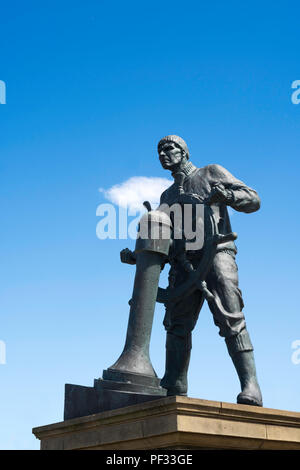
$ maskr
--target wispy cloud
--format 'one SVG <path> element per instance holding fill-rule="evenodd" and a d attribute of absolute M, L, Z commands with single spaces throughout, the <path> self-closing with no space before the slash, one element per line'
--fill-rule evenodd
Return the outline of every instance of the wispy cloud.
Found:
<path fill-rule="evenodd" d="M 100 192 L 103 192 L 105 198 L 114 204 L 133 211 L 140 210 L 143 208 L 143 201 L 148 200 L 151 204 L 152 208 L 156 208 L 159 203 L 161 193 L 171 185 L 172 181 L 165 178 L 151 177 L 142 177 L 132 177 L 122 183 L 117 184 L 108 189 L 100 188 Z"/>

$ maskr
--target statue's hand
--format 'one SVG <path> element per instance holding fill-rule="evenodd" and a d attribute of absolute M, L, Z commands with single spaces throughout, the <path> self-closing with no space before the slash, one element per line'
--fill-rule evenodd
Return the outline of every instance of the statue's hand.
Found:
<path fill-rule="evenodd" d="M 130 264 L 132 265 L 136 264 L 136 258 L 134 252 L 133 252 L 127 248 L 124 248 L 120 253 L 120 258 L 122 263 Z"/>
<path fill-rule="evenodd" d="M 232 193 L 231 191 L 226 189 L 222 183 L 217 183 L 213 185 L 211 193 L 207 201 L 208 204 L 220 203 L 224 203 L 229 204 L 232 200 Z"/>

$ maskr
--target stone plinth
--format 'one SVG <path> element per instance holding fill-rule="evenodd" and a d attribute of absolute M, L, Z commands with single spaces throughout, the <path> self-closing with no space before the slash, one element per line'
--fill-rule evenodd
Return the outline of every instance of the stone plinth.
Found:
<path fill-rule="evenodd" d="M 33 429 L 34 435 L 41 440 L 41 449 L 54 450 L 82 449 L 91 450 L 129 450 L 178 449 L 230 449 L 249 450 L 253 449 L 300 450 L 300 413 L 219 402 L 177 396 L 163 398 L 144 403 L 39 427 Z"/>

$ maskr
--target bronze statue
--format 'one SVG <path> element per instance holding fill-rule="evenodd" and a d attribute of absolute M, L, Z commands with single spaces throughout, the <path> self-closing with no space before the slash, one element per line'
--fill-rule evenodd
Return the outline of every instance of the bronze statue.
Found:
<path fill-rule="evenodd" d="M 207 300 L 215 323 L 219 328 L 219 334 L 224 338 L 241 383 L 241 392 L 236 399 L 239 404 L 262 406 L 262 396 L 257 380 L 252 344 L 246 326 L 244 315 L 242 311 L 244 305 L 241 292 L 238 285 L 238 276 L 235 258 L 237 250 L 234 241 L 236 235 L 231 233 L 231 229 L 227 206 L 241 212 L 250 213 L 260 209 L 260 199 L 256 192 L 237 179 L 220 165 L 214 164 L 199 168 L 190 163 L 188 147 L 183 139 L 175 135 L 168 135 L 158 142 L 158 154 L 163 169 L 170 170 L 175 182 L 161 196 L 159 211 L 164 207 L 170 207 L 177 203 L 182 204 L 202 204 L 212 212 L 217 233 L 207 239 L 214 240 L 215 249 L 203 268 L 204 249 L 182 251 L 185 242 L 173 240 L 169 255 L 164 263 L 169 262 L 171 266 L 169 274 L 169 286 L 163 296 L 163 289 L 158 289 L 158 300 L 165 303 L 166 309 L 164 324 L 167 333 L 166 346 L 166 367 L 165 374 L 160 383 L 167 391 L 167 395 L 187 395 L 187 375 L 190 358 L 192 330 L 195 326 L 204 300 Z M 135 262 L 135 253 L 127 249 L 121 252 L 121 261 L 130 264 Z M 193 279 L 193 288 L 188 278 Z"/>
<path fill-rule="evenodd" d="M 187 375 L 190 358 L 192 332 L 204 301 L 206 299 L 220 334 L 224 338 L 241 383 L 241 392 L 237 398 L 237 403 L 262 406 L 262 397 L 257 380 L 252 344 L 245 324 L 242 295 L 238 285 L 238 277 L 235 256 L 237 251 L 234 241 L 237 236 L 231 229 L 227 205 L 238 211 L 249 213 L 260 209 L 260 200 L 256 192 L 237 179 L 221 166 L 214 164 L 199 168 L 190 163 L 188 147 L 181 137 L 170 135 L 160 140 L 158 147 L 159 158 L 163 168 L 171 172 L 175 182 L 161 195 L 160 206 L 153 211 L 149 202 L 143 202 L 148 211 L 141 218 L 134 252 L 128 249 L 121 250 L 121 262 L 136 265 L 136 269 L 125 344 L 122 353 L 115 363 L 103 371 L 102 378 L 95 379 L 93 388 L 66 383 L 64 418 L 69 419 L 140 403 L 169 395 L 187 395 Z M 167 333 L 165 374 L 160 382 L 150 361 L 149 348 L 155 306 L 156 302 L 164 303 L 166 309 L 164 324 Z M 159 287 L 160 271 L 170 263 L 169 284 L 165 290 Z"/>

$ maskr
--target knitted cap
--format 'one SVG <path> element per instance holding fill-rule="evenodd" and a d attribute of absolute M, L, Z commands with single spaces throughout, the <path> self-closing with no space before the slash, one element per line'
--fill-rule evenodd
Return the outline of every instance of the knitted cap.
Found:
<path fill-rule="evenodd" d="M 159 141 L 158 146 L 158 152 L 162 145 L 168 142 L 173 142 L 180 146 L 186 153 L 187 158 L 189 158 L 189 151 L 186 142 L 180 137 L 176 135 L 169 135 L 164 137 Z"/>

